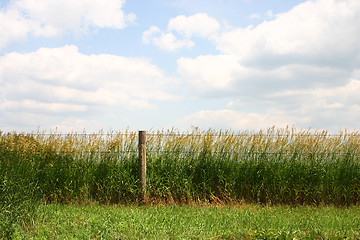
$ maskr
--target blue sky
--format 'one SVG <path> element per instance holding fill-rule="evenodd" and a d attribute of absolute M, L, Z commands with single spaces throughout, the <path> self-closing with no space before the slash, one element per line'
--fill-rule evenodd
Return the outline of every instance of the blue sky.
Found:
<path fill-rule="evenodd" d="M 226 0 L 62 0 L 0 0 L 0 130 L 7 131 L 57 130 L 64 132 L 85 130 L 89 132 L 113 129 L 163 129 L 176 128 L 182 131 L 197 127 L 204 129 L 258 130 L 273 126 L 320 129 L 336 132 L 345 129 L 359 129 L 360 111 L 360 29 L 357 25 L 360 20 L 360 0 L 240 0 L 236 1 Z"/>

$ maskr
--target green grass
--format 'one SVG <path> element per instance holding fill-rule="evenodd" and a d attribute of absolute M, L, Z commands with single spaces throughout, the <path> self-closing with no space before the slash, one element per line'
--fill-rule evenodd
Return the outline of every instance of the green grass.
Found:
<path fill-rule="evenodd" d="M 13 239 L 294 239 L 333 239 L 360 238 L 360 208 L 356 206 L 348 208 L 300 206 L 298 207 L 245 205 L 213 207 L 207 206 L 179 206 L 175 205 L 159 206 L 102 206 L 98 205 L 78 206 L 52 204 L 40 206 L 34 220 L 34 225 L 28 229 L 17 227 Z"/>
<path fill-rule="evenodd" d="M 337 135 L 330 135 L 325 131 L 298 131 L 294 129 L 279 129 L 271 128 L 260 132 L 202 131 L 197 130 L 183 134 L 173 131 L 149 132 L 147 142 L 147 190 L 149 203 L 205 204 L 212 203 L 245 203 L 270 205 L 283 204 L 294 206 L 307 205 L 311 206 L 332 205 L 340 207 L 358 205 L 360 196 L 360 132 L 341 132 Z M 21 219 L 23 225 L 30 224 L 29 220 L 39 203 L 75 204 L 85 202 L 94 202 L 104 204 L 133 204 L 139 202 L 140 192 L 137 145 L 137 132 L 128 131 L 91 134 L 79 133 L 63 134 L 19 134 L 15 133 L 7 134 L 0 131 L 0 238 L 11 238 L 16 220 Z"/>
<path fill-rule="evenodd" d="M 220 132 L 209 131 L 203 132 L 197 130 L 186 134 L 180 134 L 173 131 L 148 133 L 147 148 L 147 182 L 149 198 L 151 202 L 175 202 L 179 203 L 200 202 L 232 202 L 245 201 L 249 203 L 298 204 L 332 204 L 340 206 L 358 204 L 360 196 L 360 134 L 356 132 L 351 133 L 345 132 L 332 136 L 323 131 L 312 132 L 270 128 L 266 131 L 235 133 L 230 131 Z M 8 176 L 13 172 L 21 178 L 37 186 L 35 196 L 48 203 L 54 202 L 65 203 L 92 200 L 103 203 L 129 203 L 138 201 L 140 189 L 139 188 L 137 154 L 137 132 L 114 133 L 80 134 L 75 133 L 63 135 L 55 134 L 0 134 L 0 181 L 5 181 L 2 176 Z"/>

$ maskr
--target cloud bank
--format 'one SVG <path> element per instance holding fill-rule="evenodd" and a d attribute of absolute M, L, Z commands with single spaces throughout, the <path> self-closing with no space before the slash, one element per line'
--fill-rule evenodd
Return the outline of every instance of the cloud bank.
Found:
<path fill-rule="evenodd" d="M 178 86 L 178 80 L 168 76 L 159 68 L 143 58 L 127 58 L 119 56 L 102 54 L 98 55 L 86 55 L 79 53 L 76 46 L 65 46 L 58 48 L 42 48 L 34 52 L 23 54 L 13 52 L 0 57 L 0 96 L 0 115 L 5 116 L 32 115 L 36 114 L 40 116 L 72 117 L 95 116 L 100 113 L 115 112 L 126 109 L 130 110 L 143 109 L 157 109 L 158 105 L 151 101 L 167 101 L 176 99 L 177 95 L 170 93 Z M 3 121 L 1 125 L 6 125 Z"/>
<path fill-rule="evenodd" d="M 125 0 L 61 0 L 63 1 L 51 0 L 42 1 L 34 0 L 18 0 L 14 1 L 10 1 L 6 7 L 0 9 L 0 50 L 13 41 L 25 40 L 29 35 L 37 37 L 53 37 L 61 35 L 68 32 L 78 35 L 83 34 L 94 28 L 109 28 L 122 29 L 135 20 L 136 16 L 134 13 L 125 14 L 122 9 Z"/>
<path fill-rule="evenodd" d="M 220 25 L 216 19 L 207 15 L 206 13 L 200 13 L 190 16 L 180 15 L 174 18 L 171 18 L 168 23 L 167 30 L 165 32 L 161 30 L 156 26 L 152 26 L 147 30 L 143 34 L 143 43 L 148 44 L 152 43 L 153 44 L 162 50 L 169 51 L 174 51 L 180 48 L 186 47 L 191 48 L 195 45 L 191 38 L 192 36 L 196 36 L 204 38 L 210 38 L 215 37 Z"/>
<path fill-rule="evenodd" d="M 206 13 L 170 17 L 165 23 L 166 27 L 162 29 L 152 23 L 137 32 L 139 41 L 162 51 L 159 55 L 168 56 L 176 50 L 176 71 L 171 73 L 151 62 L 158 57 L 154 55 L 150 58 L 117 56 L 113 54 L 82 54 L 75 45 L 60 46 L 56 48 L 42 48 L 28 53 L 10 52 L 0 56 L 0 126 L 23 128 L 36 125 L 49 126 L 61 126 L 65 129 L 76 128 L 100 129 L 104 127 L 105 115 L 124 115 L 128 111 L 147 110 L 154 111 L 152 119 L 169 119 L 167 125 L 185 129 L 195 126 L 207 128 L 258 129 L 275 125 L 279 126 L 292 125 L 302 128 L 318 128 L 336 131 L 342 128 L 358 129 L 360 119 L 360 29 L 357 25 L 360 20 L 360 0 L 308 0 L 286 12 L 274 14 L 269 10 L 267 20 L 255 26 L 230 26 Z M 123 10 L 124 1 L 112 0 L 102 1 L 98 0 L 60 1 L 13 0 L 0 9 L 0 50 L 13 42 L 40 37 L 57 38 L 68 34 L 74 37 L 104 28 L 123 29 L 135 20 L 135 14 L 126 14 Z M 183 106 L 185 97 L 191 103 L 185 111 Z M 214 49 L 202 48 L 205 41 Z M 175 58 L 166 58 L 157 62 L 174 61 Z M 187 55 L 181 55 L 184 49 Z M 207 50 L 207 54 L 198 54 Z M 212 105 L 207 102 L 217 103 Z"/>
<path fill-rule="evenodd" d="M 287 12 L 276 15 L 273 20 L 264 22 L 256 26 L 251 26 L 244 28 L 234 28 L 228 31 L 223 31 L 215 38 L 209 39 L 215 42 L 220 54 L 212 55 L 202 55 L 195 58 L 181 58 L 177 60 L 179 74 L 188 84 L 193 95 L 205 98 L 231 99 L 224 109 L 196 112 L 176 122 L 181 125 L 192 122 L 196 122 L 201 126 L 221 126 L 235 128 L 251 128 L 255 126 L 263 126 L 273 123 L 295 125 L 306 128 L 310 127 L 327 128 L 333 130 L 343 128 L 358 128 L 357 123 L 360 119 L 358 111 L 360 104 L 358 94 L 360 83 L 359 73 L 360 65 L 360 30 L 355 23 L 360 21 L 360 2 L 355 0 L 340 1 L 334 0 L 319 0 L 317 1 L 306 1 Z"/>

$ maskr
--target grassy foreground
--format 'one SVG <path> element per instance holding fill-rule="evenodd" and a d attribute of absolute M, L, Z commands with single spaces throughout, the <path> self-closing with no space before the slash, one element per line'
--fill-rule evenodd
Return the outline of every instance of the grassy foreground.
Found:
<path fill-rule="evenodd" d="M 360 237 L 360 207 L 356 206 L 348 208 L 300 206 L 296 207 L 283 206 L 261 207 L 257 205 L 215 206 L 178 206 L 174 205 L 162 206 L 102 206 L 98 205 L 86 206 L 77 206 L 51 204 L 39 206 L 33 226 L 27 229 L 18 227 L 13 235 L 14 239 L 295 239 L 352 239 Z"/>
<path fill-rule="evenodd" d="M 173 131 L 147 132 L 147 190 L 149 203 L 194 204 L 235 203 L 244 202 L 249 204 L 302 206 L 300 205 L 319 206 L 324 205 L 342 207 L 358 206 L 360 198 L 360 132 L 343 132 L 333 136 L 325 131 L 299 131 L 287 128 L 283 129 L 271 128 L 260 132 L 202 131 L 197 130 L 187 133 L 180 133 Z M 135 204 L 139 201 L 140 191 L 138 163 L 137 132 L 128 131 L 91 134 L 81 133 L 59 134 L 34 133 L 30 134 L 4 133 L 0 131 L 0 240 L 14 236 L 16 223 L 20 221 L 24 225 L 30 225 L 38 205 L 56 203 L 75 205 L 84 202 L 95 202 L 103 204 Z M 272 234 L 294 234 L 279 228 L 273 233 L 270 224 L 267 228 L 257 228 L 249 234 Z M 226 237 L 228 233 L 219 231 L 210 236 Z M 234 226 L 233 231 L 241 236 L 243 227 Z M 130 236 L 143 237 L 143 229 Z M 196 229 L 190 233 L 198 236 L 200 229 Z M 329 221 L 337 220 L 337 215 L 333 214 Z M 316 233 L 316 229 L 310 228 L 310 234 Z M 165 232 L 159 230 L 159 235 Z M 248 227 L 249 232 L 254 228 Z"/>

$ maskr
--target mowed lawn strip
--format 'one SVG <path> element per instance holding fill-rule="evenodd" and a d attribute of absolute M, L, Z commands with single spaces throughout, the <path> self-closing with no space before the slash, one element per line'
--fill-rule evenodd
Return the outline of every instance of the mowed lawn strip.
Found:
<path fill-rule="evenodd" d="M 95 205 L 81 206 L 51 204 L 40 206 L 34 220 L 34 225 L 27 229 L 17 228 L 13 239 L 258 239 L 265 238 L 269 239 L 294 238 L 300 239 L 327 238 L 342 239 L 347 237 L 360 238 L 360 207 L 356 206 L 347 208 L 302 206 L 298 207 L 280 206 L 264 207 L 256 205 L 217 206 L 180 206 L 176 205 L 156 206 L 105 206 Z"/>

